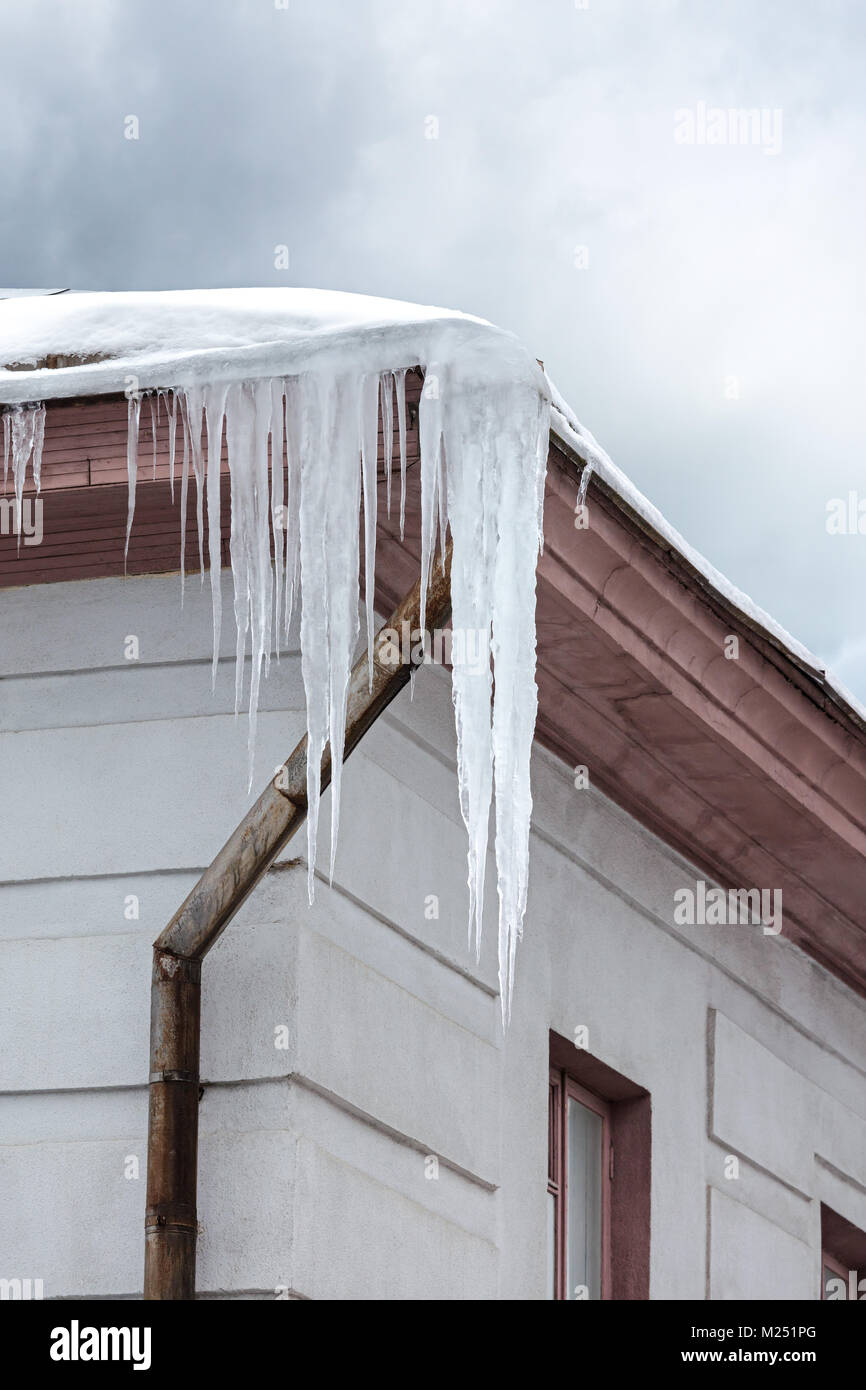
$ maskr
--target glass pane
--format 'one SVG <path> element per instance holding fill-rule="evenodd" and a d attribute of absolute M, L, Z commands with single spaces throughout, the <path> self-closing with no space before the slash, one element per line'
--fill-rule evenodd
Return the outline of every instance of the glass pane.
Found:
<path fill-rule="evenodd" d="M 603 1121 L 598 1115 L 569 1096 L 568 1102 L 567 1131 L 567 1298 L 601 1298 Z"/>
<path fill-rule="evenodd" d="M 555 1274 L 556 1262 L 555 1239 L 555 1211 L 556 1201 L 554 1193 L 548 1192 L 547 1197 L 548 1204 L 547 1215 L 548 1259 L 547 1268 L 547 1292 L 546 1297 L 551 1301 L 555 1296 Z"/>

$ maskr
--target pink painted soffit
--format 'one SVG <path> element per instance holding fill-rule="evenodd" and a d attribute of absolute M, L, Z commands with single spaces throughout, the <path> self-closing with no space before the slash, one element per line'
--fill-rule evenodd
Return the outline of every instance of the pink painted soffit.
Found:
<path fill-rule="evenodd" d="M 574 529 L 574 508 L 581 465 L 554 439 L 551 446 L 545 508 L 545 552 L 538 570 L 539 741 L 570 765 L 587 764 L 592 782 L 693 863 L 697 871 L 727 887 L 783 889 L 785 935 L 860 992 L 866 994 L 866 737 L 859 718 L 815 676 L 729 605 L 597 478 L 589 486 L 589 530 Z M 18 550 L 14 538 L 0 536 L 0 586 L 122 574 L 126 505 L 126 410 L 124 400 L 105 398 L 55 403 L 48 408 L 43 474 L 45 540 L 41 546 Z M 149 413 L 142 411 L 138 495 L 129 573 L 170 572 L 178 568 L 179 517 L 169 495 L 165 438 L 158 438 L 156 483 L 150 481 Z M 396 515 L 388 522 L 380 483 L 376 606 L 387 613 L 417 578 L 420 525 L 417 467 L 410 466 L 405 544 L 400 543 Z M 740 637 L 739 660 L 725 660 L 723 639 L 731 633 Z M 194 527 L 186 548 L 190 570 L 198 564 Z M 410 465 L 417 462 L 417 432 L 410 424 Z M 411 377 L 410 402 L 417 399 L 421 381 Z M 227 526 L 222 559 L 228 560 Z"/>
<path fill-rule="evenodd" d="M 545 504 L 545 552 L 538 569 L 538 740 L 573 767 L 585 763 L 593 783 L 723 887 L 783 889 L 784 934 L 860 992 L 866 993 L 866 736 L 856 715 L 748 622 L 713 595 L 679 556 L 671 554 L 595 479 L 589 487 L 590 528 L 580 532 L 573 527 L 579 468 L 556 441 L 552 443 Z M 407 543 L 403 546 L 380 509 L 378 606 L 386 612 L 417 576 L 418 496 L 413 487 L 407 509 Z M 738 661 L 724 658 L 724 639 L 734 632 L 741 641 Z"/>

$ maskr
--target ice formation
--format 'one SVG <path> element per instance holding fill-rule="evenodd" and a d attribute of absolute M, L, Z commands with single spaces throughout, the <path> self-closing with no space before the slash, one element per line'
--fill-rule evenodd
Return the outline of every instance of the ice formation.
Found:
<path fill-rule="evenodd" d="M 11 463 L 11 470 L 18 517 L 20 517 L 27 467 L 31 465 L 34 482 L 38 492 L 41 484 L 41 463 L 45 424 L 45 407 L 42 402 L 24 405 L 15 404 L 3 412 L 3 486 L 6 491 Z"/>
<path fill-rule="evenodd" d="M 252 649 L 249 707 L 251 756 L 261 676 L 286 637 L 300 593 L 300 643 L 307 710 L 308 874 L 312 901 L 320 801 L 319 768 L 327 741 L 332 752 L 331 873 L 337 844 L 348 679 L 359 631 L 359 529 L 363 506 L 367 642 L 373 637 L 379 427 L 383 432 L 387 507 L 390 513 L 393 424 L 397 420 L 400 461 L 400 528 L 404 526 L 406 483 L 406 370 L 419 365 L 425 374 L 419 409 L 422 591 L 450 530 L 453 629 L 482 636 L 482 662 L 468 659 L 469 644 L 454 643 L 452 663 L 460 807 L 468 831 L 469 937 L 480 955 L 490 804 L 494 799 L 499 905 L 499 969 L 503 1023 L 510 1015 L 517 945 L 526 909 L 530 816 L 530 756 L 535 723 L 535 570 L 542 539 L 542 506 L 551 399 L 544 374 L 511 336 L 466 316 L 343 295 L 295 305 L 293 331 L 274 344 L 274 293 L 261 303 L 252 294 L 228 303 L 187 295 L 185 332 L 166 324 L 167 310 L 153 316 L 153 300 L 177 301 L 185 296 L 74 296 L 52 299 L 44 331 L 31 305 L 27 351 L 43 396 L 127 387 L 128 544 L 134 522 L 142 406 L 168 433 L 171 485 L 180 451 L 181 557 L 189 486 L 193 482 L 200 554 L 207 508 L 215 674 L 222 621 L 220 583 L 220 463 L 225 433 L 230 481 L 230 546 L 237 640 L 236 710 L 241 702 L 245 650 Z M 19 499 L 29 461 L 38 486 L 44 407 L 15 405 L 4 414 L 5 454 Z M 38 368 L 41 353 L 58 349 L 58 321 L 71 310 L 76 331 L 70 342 L 82 364 L 47 373 Z M 123 312 L 117 301 L 138 300 L 135 327 Z M 0 398 L 9 375 L 0 371 Z"/>

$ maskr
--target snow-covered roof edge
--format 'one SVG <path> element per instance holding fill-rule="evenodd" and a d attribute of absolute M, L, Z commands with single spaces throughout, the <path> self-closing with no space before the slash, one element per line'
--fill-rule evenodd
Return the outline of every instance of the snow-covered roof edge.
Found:
<path fill-rule="evenodd" d="M 541 369 L 514 334 L 460 311 L 333 291 L 278 289 L 79 293 L 0 303 L 0 405 L 121 392 L 182 388 L 205 382 L 250 380 L 290 376 L 312 368 L 324 370 L 350 363 L 357 372 L 377 372 L 458 359 L 478 381 L 525 383 L 530 377 L 541 392 L 546 389 Z"/>
<path fill-rule="evenodd" d="M 551 434 L 596 475 L 618 499 L 654 536 L 661 546 L 674 552 L 726 608 L 743 618 L 775 647 L 805 670 L 866 730 L 866 708 L 811 651 L 717 569 L 678 532 L 611 459 L 588 430 L 582 426 L 553 382 L 548 378 L 552 397 Z"/>
<path fill-rule="evenodd" d="M 179 386 L 214 379 L 236 380 L 289 375 L 312 362 L 326 368 L 350 353 L 360 370 L 373 372 L 449 359 L 458 349 L 462 362 L 470 360 L 476 378 L 525 383 L 529 374 L 551 396 L 551 432 L 601 479 L 622 504 L 663 546 L 676 553 L 703 586 L 818 682 L 852 717 L 866 728 L 866 707 L 827 670 L 821 661 L 694 549 L 612 461 L 514 335 L 479 318 L 458 311 L 332 291 L 267 289 L 108 293 L 48 293 L 4 302 L 0 314 L 0 405 Z M 51 356 L 52 366 L 20 368 Z"/>

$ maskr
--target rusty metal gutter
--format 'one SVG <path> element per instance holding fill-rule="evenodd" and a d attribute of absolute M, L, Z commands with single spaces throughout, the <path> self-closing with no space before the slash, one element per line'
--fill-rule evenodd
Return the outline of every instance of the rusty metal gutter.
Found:
<path fill-rule="evenodd" d="M 144 1295 L 145 1300 L 194 1300 L 197 1223 L 196 1204 L 198 1134 L 201 961 L 306 817 L 307 740 L 305 736 L 254 804 L 154 944 L 152 977 Z M 352 669 L 348 693 L 344 758 L 348 756 L 373 723 L 411 678 L 412 666 L 382 660 L 383 633 L 388 629 L 420 629 L 420 580 L 374 639 L 371 687 L 367 652 Z M 426 598 L 426 631 L 442 628 L 451 615 L 450 579 L 451 547 L 449 543 L 444 567 L 437 564 Z M 331 783 L 330 747 L 326 747 L 321 766 L 322 790 Z"/>

